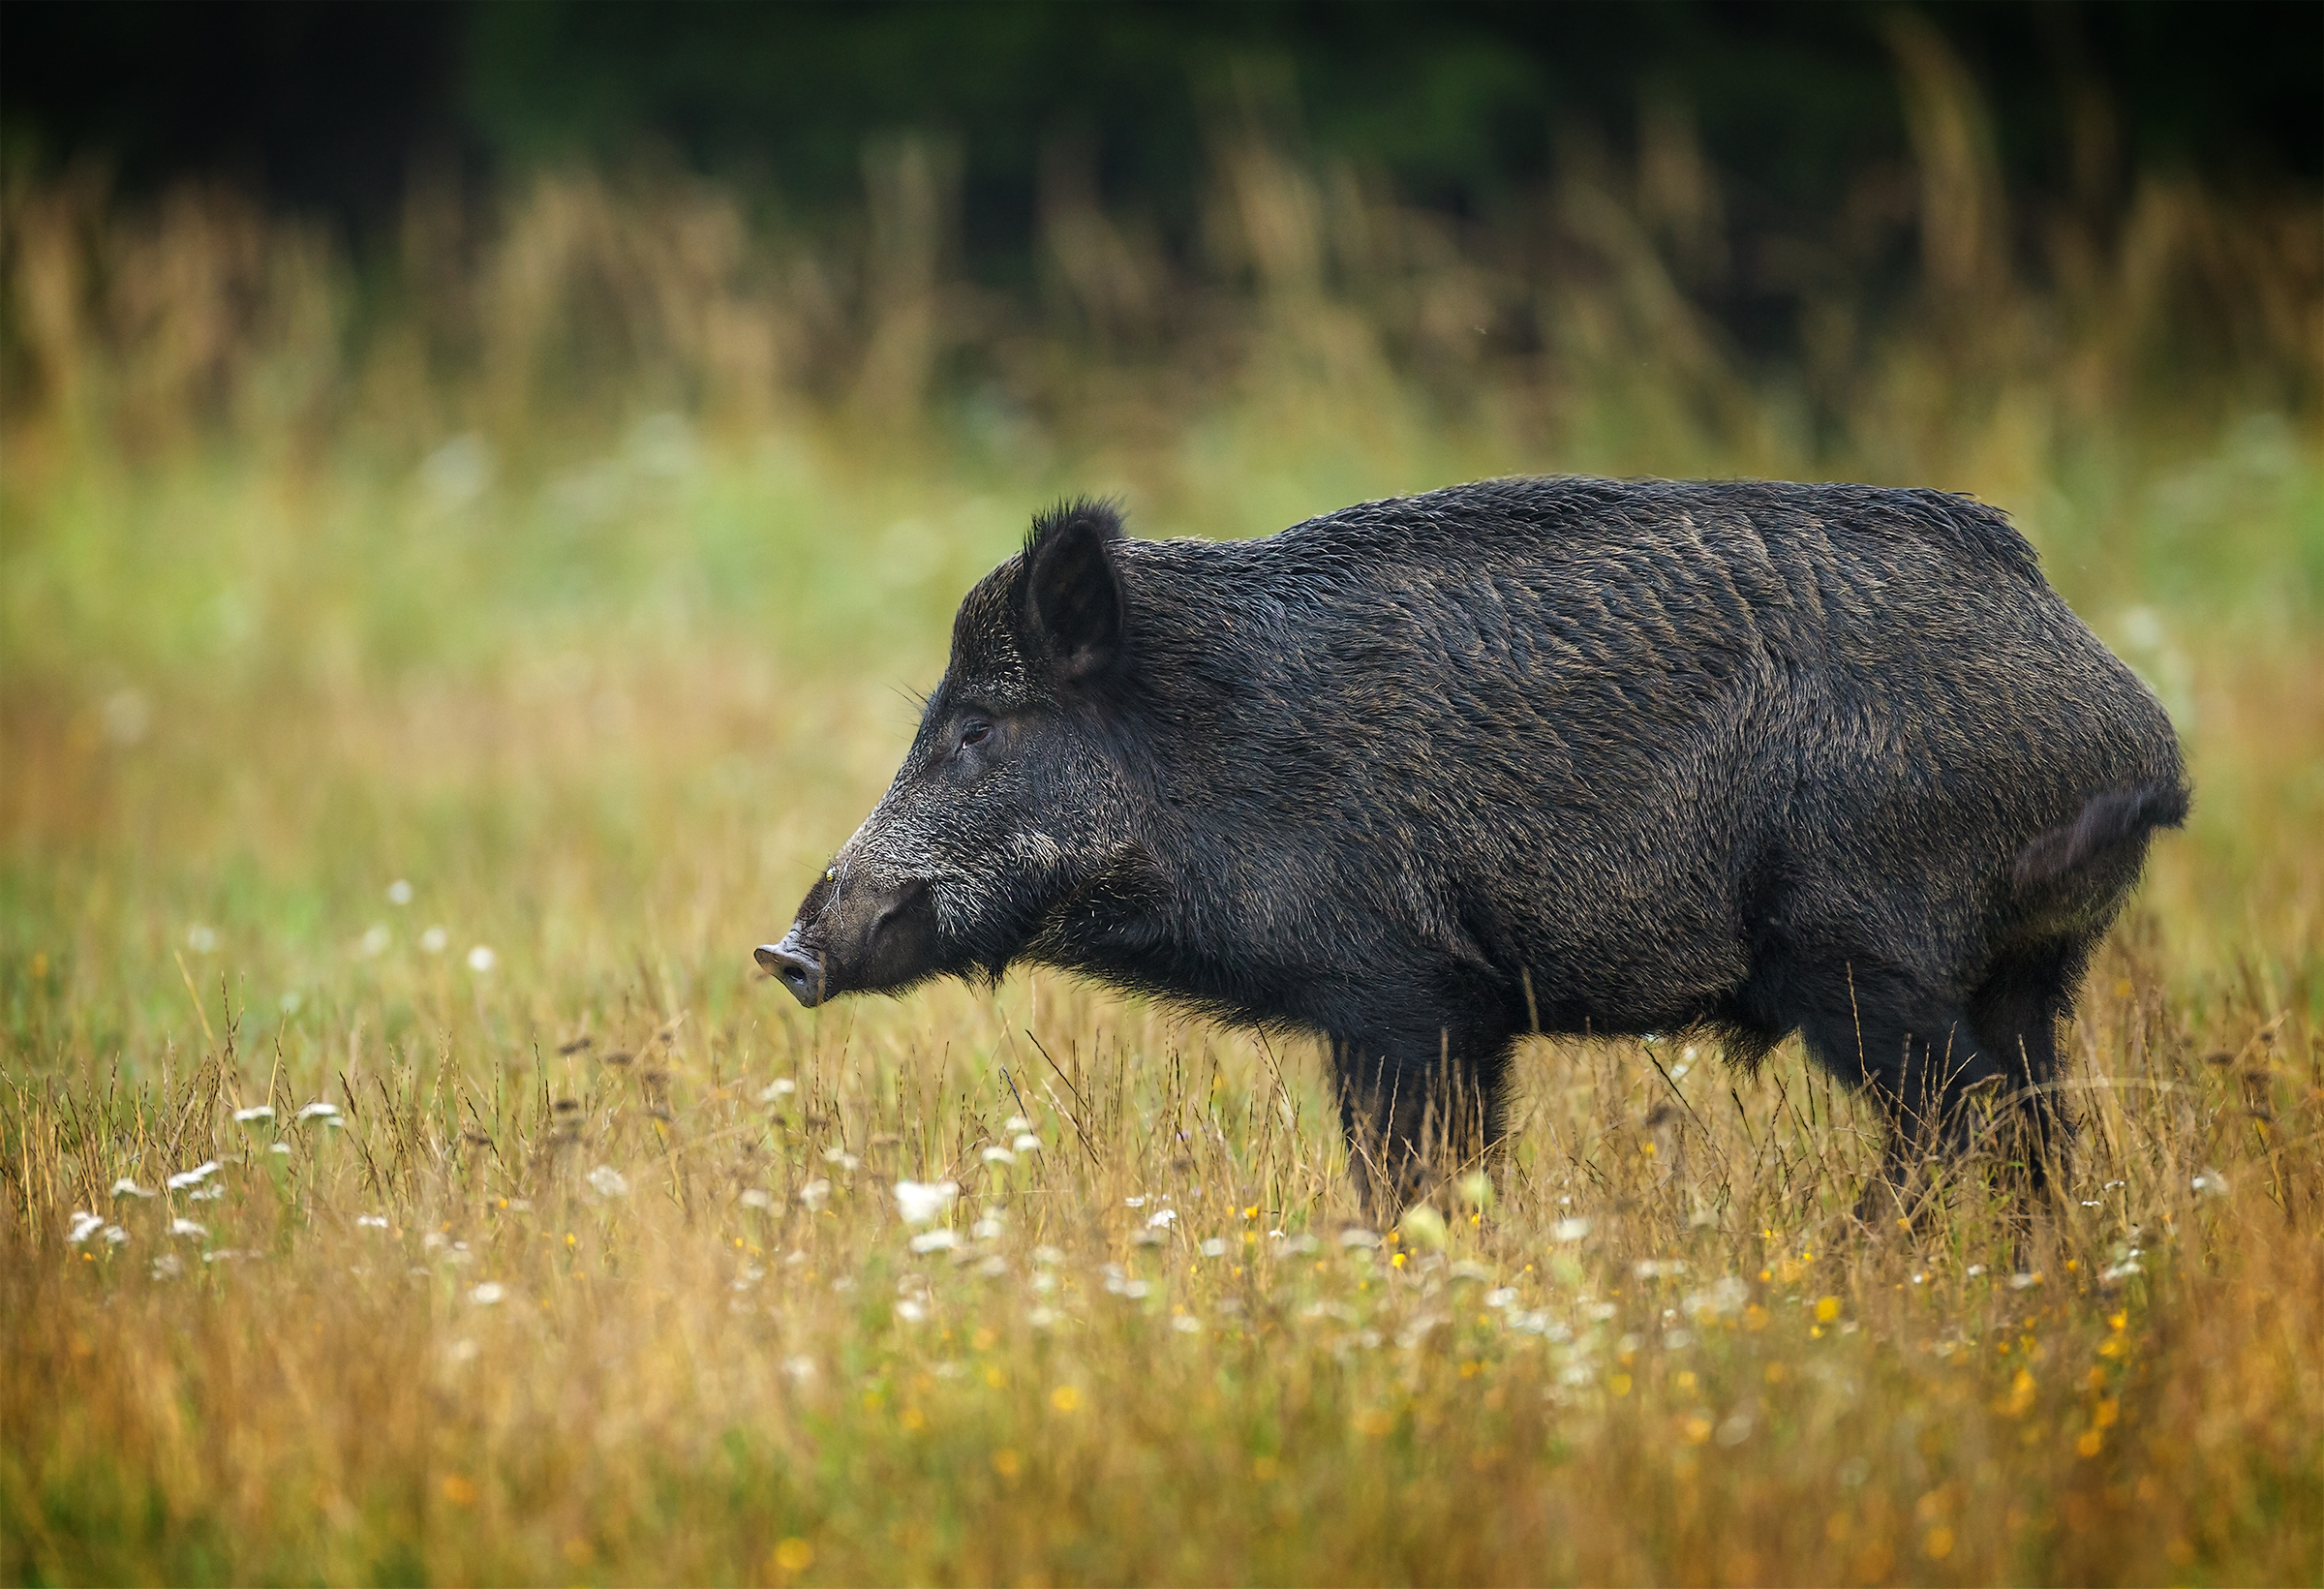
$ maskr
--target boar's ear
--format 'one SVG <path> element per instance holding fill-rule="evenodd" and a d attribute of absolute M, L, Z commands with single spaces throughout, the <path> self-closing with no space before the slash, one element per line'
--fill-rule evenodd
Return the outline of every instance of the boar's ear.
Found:
<path fill-rule="evenodd" d="M 1038 652 L 1043 653 L 1063 680 L 1086 681 L 1105 670 L 1121 654 L 1125 626 L 1124 599 L 1112 548 L 1123 536 L 1117 509 L 1107 504 L 1076 500 L 1037 517 L 1025 553 L 1026 583 L 1025 619 Z"/>

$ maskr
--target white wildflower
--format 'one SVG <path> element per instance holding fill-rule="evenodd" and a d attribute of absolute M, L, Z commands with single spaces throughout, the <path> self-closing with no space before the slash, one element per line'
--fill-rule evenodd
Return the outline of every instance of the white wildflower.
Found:
<path fill-rule="evenodd" d="M 1203 1257 L 1215 1258 L 1224 1256 L 1227 1251 L 1227 1244 L 1223 1239 L 1215 1238 L 1202 1239 L 1197 1249 Z"/>
<path fill-rule="evenodd" d="M 121 1245 L 130 1240 L 130 1233 L 123 1227 L 117 1224 L 106 1225 L 101 1234 L 104 1240 L 110 1245 Z"/>
<path fill-rule="evenodd" d="M 860 1167 L 861 1161 L 859 1157 L 841 1148 L 826 1149 L 824 1156 L 825 1162 L 850 1174 Z"/>
<path fill-rule="evenodd" d="M 208 1233 L 205 1227 L 195 1221 L 181 1217 L 173 1220 L 170 1227 L 170 1234 L 177 1237 L 197 1238 L 205 1238 Z"/>
<path fill-rule="evenodd" d="M 817 1365 L 812 1358 L 800 1354 L 783 1359 L 781 1369 L 796 1382 L 805 1383 L 814 1378 L 817 1372 Z"/>
<path fill-rule="evenodd" d="M 757 1093 L 757 1101 L 762 1104 L 771 1104 L 797 1091 L 796 1083 L 788 1078 L 777 1078 Z"/>
<path fill-rule="evenodd" d="M 80 1245 L 107 1223 L 102 1216 L 83 1210 L 76 1210 L 72 1216 L 72 1225 L 67 1237 L 70 1244 Z"/>
<path fill-rule="evenodd" d="M 317 1100 L 302 1106 L 296 1113 L 294 1120 L 302 1123 L 311 1119 L 322 1119 L 328 1122 L 337 1118 L 341 1113 L 336 1106 L 325 1101 Z"/>
<path fill-rule="evenodd" d="M 1557 1221 L 1553 1224 L 1551 1234 L 1554 1239 L 1561 1242 L 1572 1242 L 1585 1238 L 1591 1228 L 1590 1221 L 1583 1217 L 1569 1217 Z"/>
<path fill-rule="evenodd" d="M 937 1228 L 921 1234 L 913 1238 L 908 1245 L 915 1254 L 924 1254 L 954 1249 L 960 1245 L 960 1238 L 951 1229 Z"/>
<path fill-rule="evenodd" d="M 125 1176 L 115 1180 L 111 1189 L 111 1194 L 114 1198 L 127 1197 L 149 1199 L 157 1195 L 154 1191 L 141 1187 L 133 1178 Z"/>
<path fill-rule="evenodd" d="M 1483 1299 L 1484 1306 L 1496 1309 L 1507 1308 L 1517 1299 L 1518 1295 L 1514 1288 L 1501 1287 L 1488 1292 Z"/>
<path fill-rule="evenodd" d="M 898 1300 L 895 1304 L 895 1314 L 901 1321 L 911 1324 L 923 1322 L 927 1317 L 927 1310 L 924 1304 L 917 1299 L 908 1298 Z"/>
<path fill-rule="evenodd" d="M 988 1207 L 983 1215 L 970 1228 L 971 1238 L 978 1240 L 994 1240 L 1005 1234 L 1005 1221 L 1000 1209 Z"/>
<path fill-rule="evenodd" d="M 383 1216 L 372 1214 L 363 1214 L 356 1217 L 355 1223 L 360 1228 L 365 1228 L 384 1230 L 389 1228 L 389 1221 Z"/>
<path fill-rule="evenodd" d="M 774 1199 L 768 1191 L 755 1187 L 743 1190 L 737 1199 L 743 1207 L 760 1210 L 770 1210 L 774 1206 Z"/>
<path fill-rule="evenodd" d="M 433 925 L 424 931 L 419 941 L 424 952 L 433 955 L 443 953 L 449 943 L 448 932 L 440 925 Z"/>
<path fill-rule="evenodd" d="M 226 1190 L 222 1182 L 189 1190 L 186 1195 L 189 1201 L 218 1201 L 224 1198 Z"/>
<path fill-rule="evenodd" d="M 491 947 L 480 943 L 472 947 L 467 956 L 467 964 L 472 971 L 480 974 L 492 972 L 497 963 L 497 955 Z"/>
<path fill-rule="evenodd" d="M 1015 1138 L 1012 1144 L 1012 1149 L 1017 1153 L 1037 1152 L 1042 1150 L 1042 1143 L 1038 1137 L 1029 1132 L 1020 1132 Z"/>
<path fill-rule="evenodd" d="M 1147 1219 L 1147 1226 L 1150 1229 L 1167 1229 L 1174 1225 L 1177 1217 L 1177 1210 L 1170 1208 L 1161 1208 Z"/>
<path fill-rule="evenodd" d="M 199 1185 L 222 1168 L 219 1161 L 207 1161 L 192 1170 L 169 1176 L 165 1184 L 172 1190 L 182 1190 Z"/>
<path fill-rule="evenodd" d="M 2217 1168 L 2206 1167 L 2202 1173 L 2192 1177 L 2190 1184 L 2192 1190 L 2214 1197 L 2225 1196 L 2229 1189 L 2228 1181 Z"/>
<path fill-rule="evenodd" d="M 982 1162 L 989 1164 L 1012 1164 L 1017 1161 L 1015 1153 L 1007 1148 L 996 1146 L 984 1147 L 981 1153 Z"/>
<path fill-rule="evenodd" d="M 831 1184 L 826 1178 L 812 1178 L 799 1187 L 797 1195 L 800 1204 L 810 1212 L 818 1210 L 831 1194 Z"/>
<path fill-rule="evenodd" d="M 151 705 L 145 694 L 134 688 L 125 688 L 110 694 L 103 704 L 102 717 L 107 739 L 123 748 L 136 745 L 144 738 L 151 725 Z"/>
<path fill-rule="evenodd" d="M 216 950 L 219 940 L 218 933 L 211 927 L 198 922 L 189 927 L 186 936 L 187 948 L 198 954 L 206 954 Z"/>
<path fill-rule="evenodd" d="M 408 905 L 412 901 L 413 894 L 413 885 L 406 879 L 398 878 L 388 884 L 385 890 L 385 897 L 390 902 L 399 906 Z"/>
<path fill-rule="evenodd" d="M 239 1123 L 247 1123 L 267 1121 L 274 1119 L 275 1112 L 270 1105 L 259 1105 L 234 1111 L 233 1119 Z"/>
<path fill-rule="evenodd" d="M 1749 1300 L 1750 1292 L 1747 1283 L 1738 1277 L 1729 1276 L 1720 1279 L 1705 1291 L 1689 1294 L 1681 1303 L 1682 1310 L 1691 1315 L 1709 1314 L 1722 1316 L 1740 1312 Z"/>
<path fill-rule="evenodd" d="M 1066 1256 L 1062 1250 L 1051 1245 L 1043 1244 L 1033 1248 L 1030 1256 L 1036 1265 L 1047 1267 L 1055 1267 L 1063 1264 Z"/>
<path fill-rule="evenodd" d="M 183 1264 L 176 1254 L 164 1254 L 153 1262 L 151 1268 L 152 1277 L 158 1280 L 175 1278 L 183 1273 Z"/>
<path fill-rule="evenodd" d="M 384 924 L 373 924 L 365 932 L 357 946 L 357 954 L 364 958 L 375 958 L 385 951 L 393 940 L 390 931 Z"/>
<path fill-rule="evenodd" d="M 1202 1321 L 1196 1316 L 1185 1314 L 1174 1316 L 1171 1327 L 1178 1332 L 1192 1334 L 1200 1333 L 1203 1329 Z"/>
<path fill-rule="evenodd" d="M 269 1146 L 268 1151 L 272 1154 L 285 1156 L 289 1156 L 291 1148 L 285 1143 L 278 1142 Z"/>
<path fill-rule="evenodd" d="M 504 1286 L 499 1282 L 485 1281 L 474 1286 L 469 1294 L 472 1303 L 481 1306 L 495 1305 L 504 1299 L 505 1293 Z"/>
<path fill-rule="evenodd" d="M 1339 1244 L 1346 1249 L 1374 1248 L 1381 1244 L 1377 1233 L 1365 1228 L 1351 1226 L 1340 1231 Z"/>
<path fill-rule="evenodd" d="M 919 1224 L 934 1219 L 948 1207 L 958 1195 L 959 1187 L 954 1181 L 921 1182 L 905 1179 L 895 1182 L 894 1193 L 899 1211 L 908 1223 Z"/>
<path fill-rule="evenodd" d="M 602 1197 L 609 1198 L 623 1197 L 628 1195 L 629 1187 L 625 1176 L 612 1166 L 600 1165 L 590 1173 L 587 1178 L 589 1185 Z"/>

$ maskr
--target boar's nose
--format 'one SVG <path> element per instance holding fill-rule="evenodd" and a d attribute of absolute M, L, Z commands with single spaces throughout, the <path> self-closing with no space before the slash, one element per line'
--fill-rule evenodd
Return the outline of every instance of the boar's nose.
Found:
<path fill-rule="evenodd" d="M 825 999 L 826 976 L 820 959 L 801 944 L 795 928 L 780 944 L 759 946 L 754 952 L 755 961 L 784 984 L 803 1006 L 812 1009 Z"/>

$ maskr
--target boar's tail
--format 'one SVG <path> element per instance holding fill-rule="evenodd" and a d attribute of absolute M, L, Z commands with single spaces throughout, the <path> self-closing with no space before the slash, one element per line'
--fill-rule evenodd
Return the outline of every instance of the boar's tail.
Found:
<path fill-rule="evenodd" d="M 2179 827 L 2188 812 L 2189 799 L 2185 785 L 2177 781 L 2105 790 L 2092 797 L 2074 822 L 2038 835 L 2017 854 L 2012 878 L 2019 889 L 2029 888 L 2065 874 L 2099 854 L 2158 827 Z"/>

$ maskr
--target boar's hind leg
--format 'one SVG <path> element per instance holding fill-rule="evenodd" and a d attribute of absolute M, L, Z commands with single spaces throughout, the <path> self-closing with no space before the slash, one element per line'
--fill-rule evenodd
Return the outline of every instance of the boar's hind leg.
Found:
<path fill-rule="evenodd" d="M 1890 1125 L 1881 1183 L 1867 1188 L 1858 1213 L 1878 1226 L 1911 1212 L 1918 1200 L 1912 1181 L 1920 1163 L 1935 1156 L 1959 1157 L 1971 1145 L 1967 1102 L 1972 1090 L 2000 1086 L 2006 1079 L 1981 1046 L 1969 1010 L 1941 993 L 1887 968 L 1859 962 L 1833 974 L 1803 979 L 1796 990 L 1798 1024 L 1811 1054 L 1832 1074 L 1867 1088 L 1887 1112 Z"/>
<path fill-rule="evenodd" d="M 2095 940 L 2068 938 L 2014 950 L 2000 956 L 1970 998 L 1970 1012 L 1982 1051 L 1995 1055 L 2006 1086 L 2000 1120 L 2003 1135 L 1997 1145 L 2002 1160 L 2019 1169 L 2028 1191 L 2037 1195 L 2045 1188 L 2071 1133 L 2057 1092 L 2059 1024 L 2066 1017 Z"/>
<path fill-rule="evenodd" d="M 1502 1136 L 1502 1096 L 1511 1044 L 1459 1038 L 1448 1032 L 1429 1044 L 1334 1035 L 1330 1041 L 1332 1073 L 1349 1146 L 1352 1176 L 1368 1217 L 1390 1221 L 1444 1176 L 1477 1159 Z"/>

